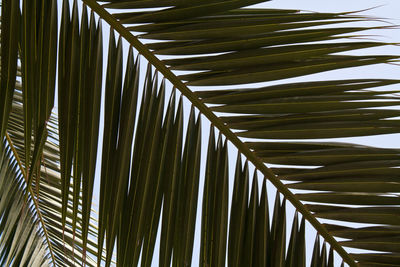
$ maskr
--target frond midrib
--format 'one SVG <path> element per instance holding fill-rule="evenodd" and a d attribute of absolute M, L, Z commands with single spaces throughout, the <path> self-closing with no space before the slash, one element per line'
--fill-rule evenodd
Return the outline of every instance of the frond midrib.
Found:
<path fill-rule="evenodd" d="M 304 216 L 324 239 L 331 245 L 349 266 L 357 266 L 357 263 L 352 258 L 327 230 L 297 198 L 255 154 L 224 124 L 222 120 L 213 113 L 184 83 L 134 35 L 119 22 L 106 10 L 94 0 L 81 0 L 84 2 L 115 30 L 139 52 L 143 56 L 189 100 L 203 115 L 207 117 L 212 124 L 220 130 L 225 136 L 249 161 L 253 163 L 256 168 L 269 180 L 286 199 L 290 201 L 295 208 Z"/>

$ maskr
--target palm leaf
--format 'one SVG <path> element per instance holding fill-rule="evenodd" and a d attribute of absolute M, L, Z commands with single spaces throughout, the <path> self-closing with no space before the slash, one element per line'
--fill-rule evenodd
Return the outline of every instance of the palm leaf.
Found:
<path fill-rule="evenodd" d="M 45 138 L 40 141 L 41 145 L 31 146 L 31 164 L 27 159 L 24 139 L 26 128 L 24 124 L 25 119 L 24 112 L 24 88 L 20 83 L 23 72 L 17 65 L 16 82 L 12 91 L 12 98 L 6 134 L 7 146 L 2 146 L 3 172 L 2 183 L 6 186 L 14 185 L 13 191 L 2 190 L 2 198 L 6 208 L 2 213 L 2 224 L 6 227 L 1 251 L 4 256 L 2 265 L 12 266 L 61 265 L 80 265 L 84 260 L 88 266 L 96 266 L 92 255 L 97 255 L 97 247 L 93 241 L 97 235 L 97 228 L 95 224 L 89 225 L 89 232 L 91 239 L 88 246 L 83 244 L 82 235 L 82 209 L 77 210 L 76 214 L 72 214 L 73 206 L 68 204 L 67 224 L 61 225 L 61 209 L 62 205 L 61 192 L 59 144 L 57 118 L 54 114 L 48 117 L 45 129 L 39 130 L 43 133 Z M 10 216 L 10 205 L 15 202 L 15 214 Z M 12 221 L 17 219 L 22 222 L 12 227 Z M 82 196 L 78 193 L 78 202 L 82 204 Z M 48 96 L 47 101 L 53 98 L 55 96 Z M 25 232 L 21 231 L 21 227 L 26 227 Z M 22 243 L 16 247 L 15 242 Z M 96 222 L 91 215 L 92 223 Z M 86 256 L 88 251 L 91 256 Z M 32 171 L 28 175 L 27 170 Z"/>
<path fill-rule="evenodd" d="M 4 266 L 28 266 L 32 265 L 39 266 L 47 266 L 50 260 L 46 251 L 45 239 L 42 232 L 38 231 L 39 223 L 35 216 L 35 208 L 26 203 L 24 198 L 25 192 L 25 183 L 23 175 L 19 172 L 17 163 L 12 157 L 12 153 L 9 148 L 2 144 L 1 149 L 0 163 L 1 187 L 0 213 L 2 218 L 0 226 L 1 240 L 0 239 L 1 253 L 1 264 Z M 28 202 L 32 204 L 32 199 Z"/>
<path fill-rule="evenodd" d="M 46 242 L 44 242 L 46 259 L 54 265 L 62 265 L 66 262 L 72 265 L 78 265 L 85 259 L 87 266 L 96 266 L 93 256 L 85 256 L 86 250 L 93 255 L 97 255 L 97 247 L 93 241 L 96 240 L 97 230 L 96 222 L 92 217 L 92 223 L 89 227 L 91 239 L 88 247 L 83 247 L 82 234 L 82 210 L 80 209 L 75 218 L 72 212 L 73 208 L 72 203 L 68 203 L 67 224 L 61 225 L 61 211 L 62 203 L 60 170 L 59 165 L 59 152 L 56 120 L 51 116 L 47 127 L 49 134 L 43 148 L 43 152 L 40 161 L 40 167 L 33 176 L 31 187 L 27 188 L 28 182 L 25 170 L 25 161 L 23 160 L 24 144 L 21 138 L 24 134 L 22 108 L 22 93 L 17 89 L 14 94 L 13 106 L 11 111 L 7 133 L 7 140 L 12 152 L 9 153 L 9 157 L 16 162 L 14 164 L 26 179 L 18 182 L 22 184 L 20 199 L 26 205 L 32 205 L 38 221 L 36 222 L 43 233 Z M 82 197 L 79 195 L 78 203 L 82 203 Z M 29 199 L 27 204 L 25 199 L 28 194 Z M 70 184 L 71 189 L 74 184 Z"/>
<path fill-rule="evenodd" d="M 354 36 L 366 27 L 343 26 L 347 22 L 360 22 L 368 19 L 353 13 L 306 13 L 289 10 L 273 10 L 262 8 L 243 8 L 263 1 L 232 0 L 228 1 L 107 1 L 102 5 L 93 0 L 83 0 L 91 9 L 111 26 L 105 80 L 99 216 L 99 233 L 90 232 L 90 216 L 97 158 L 102 80 L 102 29 L 92 13 L 89 19 L 85 5 L 80 17 L 75 0 L 71 15 L 68 1 L 63 2 L 58 48 L 58 124 L 49 129 L 48 123 L 55 123 L 50 116 L 56 69 L 55 38 L 55 2 L 23 1 L 22 13 L 7 1 L 2 6 L 14 15 L 3 17 L 2 55 L 7 52 L 10 57 L 2 57 L 2 95 L 6 96 L 2 111 L 2 125 L 8 125 L 9 143 L 20 156 L 21 170 L 27 170 L 27 191 L 35 187 L 41 193 L 61 204 L 55 208 L 50 201 L 43 203 L 51 217 L 51 232 L 63 233 L 69 227 L 72 234 L 79 234 L 78 250 L 81 254 L 70 261 L 85 261 L 89 235 L 99 235 L 93 252 L 101 265 L 103 245 L 107 252 L 104 264 L 110 265 L 115 245 L 117 266 L 151 266 L 158 234 L 161 266 L 189 266 L 192 262 L 198 197 L 202 197 L 200 266 L 224 266 L 226 251 L 229 266 L 255 265 L 290 266 L 305 266 L 305 219 L 318 231 L 311 266 L 332 266 L 334 249 L 349 266 L 396 264 L 398 240 L 390 235 L 398 228 L 398 181 L 398 149 L 385 149 L 346 143 L 317 141 L 322 138 L 354 137 L 398 133 L 399 129 L 396 91 L 374 89 L 399 82 L 393 79 L 359 79 L 290 83 L 279 81 L 279 85 L 251 86 L 247 89 L 236 89 L 236 85 L 275 81 L 333 70 L 393 62 L 399 57 L 392 55 L 341 55 L 336 53 L 387 45 L 380 42 L 343 40 Z M 10 44 L 21 43 L 21 88 L 15 92 L 21 96 L 18 119 L 8 118 L 16 71 L 17 53 Z M 253 178 L 250 194 L 249 163 L 278 189 L 270 225 L 265 181 L 259 195 L 257 172 Z M 228 198 L 229 162 L 228 143 L 233 144 L 239 151 L 236 167 L 234 192 L 230 206 Z M 47 188 L 34 180 L 47 174 L 39 165 L 45 155 L 58 182 Z M 200 113 L 212 124 L 206 160 L 201 158 L 202 138 Z M 292 224 L 288 247 L 286 252 L 287 200 L 302 214 L 300 226 L 297 213 Z M 177 90 L 193 105 L 188 120 L 184 120 L 185 105 L 182 96 L 176 108 Z M 349 255 L 345 247 L 352 247 L 387 252 L 378 256 L 375 252 Z M 134 55 L 134 50 L 149 62 L 145 75 L 139 74 L 142 64 Z M 353 228 L 340 226 L 348 221 L 358 223 L 372 223 L 378 226 Z M 62 237 L 55 238 L 54 252 L 62 259 Z M 10 30 L 14 28 L 22 30 L 21 40 L 16 41 Z M 124 56 L 123 40 L 130 44 L 129 54 Z M 205 165 L 204 191 L 199 190 L 203 181 L 201 165 Z M 320 248 L 320 235 L 330 244 L 329 253 L 325 241 Z M 76 244 L 69 239 L 69 254 Z M 216 142 L 213 126 L 220 132 Z M 320 219 L 334 220 L 328 226 Z M 335 237 L 344 237 L 349 240 L 338 242 Z M 45 144 L 48 140 L 55 140 L 52 147 Z M 246 158 L 245 167 L 241 163 L 241 155 Z M 117 45 L 114 30 L 120 34 Z M 271 169 L 265 165 L 280 164 Z M 45 18 L 53 22 L 45 25 Z"/>

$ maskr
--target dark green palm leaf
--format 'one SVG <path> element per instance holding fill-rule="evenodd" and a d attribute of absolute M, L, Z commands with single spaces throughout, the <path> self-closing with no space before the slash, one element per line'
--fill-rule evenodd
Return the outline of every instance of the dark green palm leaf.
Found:
<path fill-rule="evenodd" d="M 306 220 L 318 231 L 311 266 L 333 266 L 333 249 L 351 266 L 395 266 L 398 255 L 398 202 L 399 150 L 336 142 L 335 138 L 399 133 L 398 91 L 378 88 L 399 83 L 396 79 L 355 79 L 288 83 L 281 80 L 334 70 L 394 62 L 398 55 L 344 55 L 339 53 L 388 45 L 382 42 L 344 40 L 368 28 L 351 24 L 369 19 L 352 13 L 316 13 L 245 7 L 264 2 L 255 0 L 205 1 L 104 1 L 82 0 L 93 11 L 89 17 L 85 4 L 79 13 L 77 1 L 73 1 L 72 14 L 68 0 L 63 1 L 61 23 L 57 30 L 56 1 L 25 1 L 19 9 L 17 2 L 2 1 L 1 137 L 5 136 L 26 182 L 25 196 L 38 203 L 33 210 L 38 216 L 47 258 L 55 265 L 85 263 L 92 265 L 90 257 L 97 257 L 98 265 L 103 264 L 102 249 L 106 248 L 105 263 L 108 267 L 115 258 L 117 266 L 149 266 L 156 261 L 161 266 L 190 266 L 195 248 L 195 228 L 200 228 L 200 266 L 224 266 L 226 259 L 229 266 L 305 266 Z M 99 176 L 99 230 L 92 227 L 91 211 L 97 164 L 101 164 Z M 111 27 L 105 77 L 103 102 L 103 50 L 102 23 L 96 21 L 95 13 Z M 238 150 L 232 201 L 229 200 L 229 147 L 232 143 Z M 278 189 L 270 220 L 266 179 Z M 56 73 L 58 73 L 58 119 L 51 115 L 54 101 Z M 202 137 L 202 115 L 212 124 L 209 137 Z M 353 228 L 340 226 L 343 222 L 372 223 L 378 226 Z M 374 252 L 349 255 L 345 247 L 369 249 Z M 238 89 L 234 86 L 271 81 L 278 85 L 248 85 L 248 89 Z M 292 223 L 287 207 L 289 201 L 297 211 Z M 201 225 L 197 222 L 198 200 L 202 198 Z M 140 74 L 144 63 L 136 53 L 149 61 L 146 73 Z M 207 156 L 203 157 L 203 141 L 209 141 Z M 22 249 L 9 242 L 4 251 Z M 96 158 L 99 140 L 102 144 L 101 160 Z M 264 180 L 260 191 L 257 176 L 261 173 Z M 126 40 L 131 45 L 127 54 L 122 47 Z M 330 225 L 321 224 L 320 218 L 333 220 Z M 290 226 L 290 236 L 286 245 L 286 225 Z M 155 251 L 159 242 L 159 259 L 153 259 Z M 254 165 L 254 176 L 251 180 L 248 173 Z M 320 138 L 332 138 L 332 142 L 321 142 Z M 348 240 L 338 242 L 334 237 L 343 237 Z M 270 169 L 265 164 L 281 164 Z M 193 107 L 189 111 L 186 104 L 187 99 Z M 196 90 L 191 86 L 210 86 Z M 104 117 L 99 115 L 103 103 Z M 385 252 L 380 258 L 375 251 Z M 22 69 L 17 67 L 19 55 Z M 244 167 L 241 158 L 247 158 Z M 324 239 L 321 250 L 320 237 Z"/>

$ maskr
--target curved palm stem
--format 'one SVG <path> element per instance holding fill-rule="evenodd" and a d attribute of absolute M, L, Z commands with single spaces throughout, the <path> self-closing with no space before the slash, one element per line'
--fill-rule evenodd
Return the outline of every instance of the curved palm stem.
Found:
<path fill-rule="evenodd" d="M 94 0 L 83 0 L 85 3 L 122 36 L 161 73 L 187 98 L 191 101 L 192 104 L 198 108 L 200 112 L 208 118 L 212 124 L 216 126 L 236 148 L 252 162 L 257 169 L 263 173 L 265 177 L 271 181 L 271 182 L 293 205 L 313 226 L 321 236 L 323 236 L 343 259 L 349 266 L 357 266 L 357 263 L 352 258 L 326 229 L 297 198 L 275 175 L 248 147 L 248 146 L 239 139 L 198 97 L 159 59 L 136 37 L 132 34 L 106 10 Z"/>
<path fill-rule="evenodd" d="M 34 192 L 33 193 L 32 188 L 27 185 L 27 188 L 30 195 L 35 206 L 37 215 L 42 226 L 42 227 L 49 250 L 53 264 L 56 262 L 55 259 L 51 242 L 46 228 L 45 223 L 41 214 L 37 200 L 36 200 Z M 5 135 L 8 143 L 14 155 L 25 181 L 28 183 L 28 178 L 26 174 L 25 170 L 22 164 L 17 151 L 16 150 L 10 137 L 7 131 L 6 131 Z"/>

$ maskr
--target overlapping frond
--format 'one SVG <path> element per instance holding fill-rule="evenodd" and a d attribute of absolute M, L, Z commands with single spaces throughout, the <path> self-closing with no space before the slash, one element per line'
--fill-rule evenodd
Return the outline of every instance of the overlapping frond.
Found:
<path fill-rule="evenodd" d="M 6 185 L 10 186 L 14 184 L 15 188 L 19 193 L 12 198 L 4 192 L 1 196 L 4 202 L 9 201 L 19 203 L 16 212 L 21 207 L 27 206 L 20 210 L 21 214 L 16 213 L 11 217 L 7 212 L 2 218 L 2 224 L 7 225 L 16 216 L 21 216 L 21 223 L 14 226 L 22 227 L 25 223 L 31 237 L 25 253 L 32 253 L 24 256 L 24 261 L 20 262 L 22 255 L 11 253 L 9 258 L 1 258 L 7 266 L 35 266 L 39 264 L 62 266 L 66 264 L 73 265 L 79 265 L 83 262 L 92 267 L 97 263 L 92 259 L 93 255 L 97 255 L 97 246 L 93 241 L 97 235 L 96 225 L 88 226 L 91 239 L 88 246 L 84 245 L 82 230 L 82 209 L 77 210 L 71 203 L 67 204 L 66 224 L 62 224 L 62 188 L 60 170 L 60 154 L 57 117 L 50 114 L 53 106 L 56 69 L 57 19 L 56 15 L 57 9 L 56 1 L 43 3 L 28 1 L 23 3 L 24 8 L 21 12 L 16 1 L 4 1 L 2 6 L 6 15 L 2 17 L 2 48 L 9 49 L 1 54 L 6 55 L 19 55 L 21 67 L 18 63 L 17 57 L 2 57 L 2 65 L 4 59 L 10 61 L 8 68 L 1 68 L 7 73 L 2 81 L 7 81 L 12 87 L 1 91 L 11 95 L 11 100 L 6 97 L 1 100 L 7 100 L 3 107 L 4 115 L 2 122 L 6 123 L 6 128 L 3 134 L 7 137 L 7 159 L 14 163 L 7 172 L 17 171 L 18 175 L 14 177 L 8 173 L 7 177 L 1 180 Z M 18 33 L 23 30 L 18 27 L 7 30 L 7 25 L 14 27 L 16 22 L 24 24 L 24 34 L 20 40 Z M 6 253 L 11 248 L 6 246 L 13 244 L 9 239 L 5 239 L 6 245 L 2 248 L 2 252 Z M 28 260 L 27 255 L 37 257 L 37 262 L 23 263 Z M 82 197 L 79 193 L 80 188 L 76 188 L 77 202 L 82 204 Z M 19 254 L 25 243 L 21 241 L 21 245 L 16 248 Z M 7 41 L 19 43 L 13 43 L 7 46 Z M 12 6 L 11 12 L 5 8 Z M 13 242 L 19 241 L 17 235 Z M 84 216 L 91 216 L 90 211 Z M 35 239 L 37 234 L 41 241 Z M 30 19 L 39 21 L 33 23 Z M 72 189 L 74 185 L 67 185 Z M 37 18 L 40 13 L 43 17 Z M 22 50 L 17 49 L 24 46 Z"/>
<path fill-rule="evenodd" d="M 48 266 L 50 259 L 48 253 L 44 235 L 40 230 L 39 223 L 35 213 L 31 198 L 26 201 L 26 183 L 23 176 L 19 170 L 18 163 L 14 158 L 10 149 L 4 143 L 0 145 L 0 216 L 1 220 L 0 227 L 0 264 L 3 266 Z"/>
<path fill-rule="evenodd" d="M 47 127 L 49 134 L 43 148 L 43 152 L 40 159 L 40 167 L 33 176 L 30 190 L 26 187 L 24 189 L 24 196 L 28 195 L 36 201 L 35 205 L 30 204 L 39 218 L 39 229 L 46 232 L 46 240 L 45 245 L 49 260 L 53 264 L 57 266 L 62 266 L 67 263 L 71 265 L 80 265 L 84 260 L 88 266 L 95 266 L 96 262 L 93 260 L 93 256 L 97 254 L 97 247 L 95 243 L 97 231 L 96 221 L 92 220 L 93 224 L 89 226 L 89 232 L 90 238 L 88 246 L 83 246 L 82 235 L 82 211 L 81 207 L 75 217 L 73 213 L 73 206 L 71 197 L 67 207 L 66 224 L 62 226 L 61 219 L 62 195 L 61 191 L 62 187 L 60 173 L 60 164 L 57 120 L 51 116 Z M 22 94 L 17 88 L 14 98 L 7 131 L 9 137 L 8 142 L 13 149 L 12 158 L 18 158 L 19 162 L 18 170 L 25 169 L 23 134 L 24 136 L 22 105 Z M 82 205 L 82 196 L 79 196 L 78 201 Z M 71 192 L 74 184 L 70 184 Z M 23 184 L 27 186 L 27 180 Z M 84 255 L 88 252 L 88 256 Z"/>

